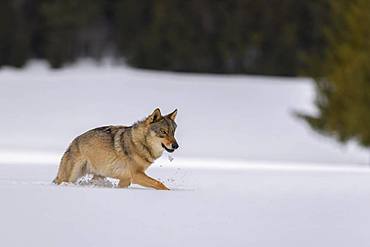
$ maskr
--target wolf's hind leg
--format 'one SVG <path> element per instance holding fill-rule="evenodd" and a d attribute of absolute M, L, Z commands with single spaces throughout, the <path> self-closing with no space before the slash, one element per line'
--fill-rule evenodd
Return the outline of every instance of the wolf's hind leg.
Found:
<path fill-rule="evenodd" d="M 93 176 L 91 180 L 96 181 L 94 180 L 98 181 L 103 180 L 106 178 L 104 176 L 93 174 Z"/>
<path fill-rule="evenodd" d="M 73 183 L 75 183 L 78 179 L 86 174 L 86 166 L 87 162 L 84 160 L 78 160 L 73 164 L 73 168 L 72 169 L 69 177 L 68 182 Z"/>
<path fill-rule="evenodd" d="M 73 164 L 71 157 L 70 148 L 64 153 L 59 166 L 57 176 L 54 180 L 53 182 L 58 185 L 64 182 L 68 182 Z"/>
<path fill-rule="evenodd" d="M 99 175 L 93 174 L 93 177 L 91 179 L 91 183 L 95 184 L 99 184 L 104 183 L 106 177 Z"/>
<path fill-rule="evenodd" d="M 78 178 L 82 176 L 85 171 L 86 161 L 82 158 L 77 146 L 76 145 L 72 143 L 70 147 L 68 149 L 64 154 L 60 163 L 57 176 L 54 180 L 53 182 L 57 184 L 60 184 L 64 182 L 75 182 Z"/>

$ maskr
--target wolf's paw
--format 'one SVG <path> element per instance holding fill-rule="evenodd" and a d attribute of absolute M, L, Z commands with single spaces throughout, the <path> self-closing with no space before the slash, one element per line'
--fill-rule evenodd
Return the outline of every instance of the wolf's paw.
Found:
<path fill-rule="evenodd" d="M 163 184 L 164 183 L 158 182 L 157 187 L 156 185 L 156 189 L 161 190 L 171 190 Z"/>

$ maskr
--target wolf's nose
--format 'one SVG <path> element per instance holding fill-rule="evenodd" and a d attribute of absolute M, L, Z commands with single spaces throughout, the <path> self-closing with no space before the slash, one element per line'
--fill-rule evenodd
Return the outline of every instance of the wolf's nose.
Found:
<path fill-rule="evenodd" d="M 176 143 L 173 143 L 172 146 L 173 149 L 176 149 L 180 146 Z"/>

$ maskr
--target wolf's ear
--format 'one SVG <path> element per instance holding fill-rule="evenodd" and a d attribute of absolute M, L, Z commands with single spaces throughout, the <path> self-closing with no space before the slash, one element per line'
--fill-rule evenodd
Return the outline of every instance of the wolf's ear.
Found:
<path fill-rule="evenodd" d="M 147 122 L 145 123 L 151 124 L 149 123 L 153 123 L 157 121 L 161 118 L 162 118 L 162 116 L 159 108 L 156 108 L 151 115 L 148 116 L 145 121 Z"/>
<path fill-rule="evenodd" d="M 176 109 L 171 113 L 166 116 L 168 117 L 172 120 L 175 121 L 175 120 L 177 113 L 177 109 Z"/>

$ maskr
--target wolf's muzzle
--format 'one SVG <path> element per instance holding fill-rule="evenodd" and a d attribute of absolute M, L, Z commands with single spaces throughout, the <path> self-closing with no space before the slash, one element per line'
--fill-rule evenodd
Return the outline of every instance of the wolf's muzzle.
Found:
<path fill-rule="evenodd" d="M 175 151 L 176 148 L 177 150 L 178 146 L 176 143 L 177 147 L 175 148 L 174 149 L 174 144 L 170 145 L 172 146 L 172 149 L 167 148 L 162 142 L 162 146 L 167 152 L 171 153 Z"/>
<path fill-rule="evenodd" d="M 176 143 L 173 143 L 172 146 L 173 149 L 176 149 L 180 146 Z"/>

